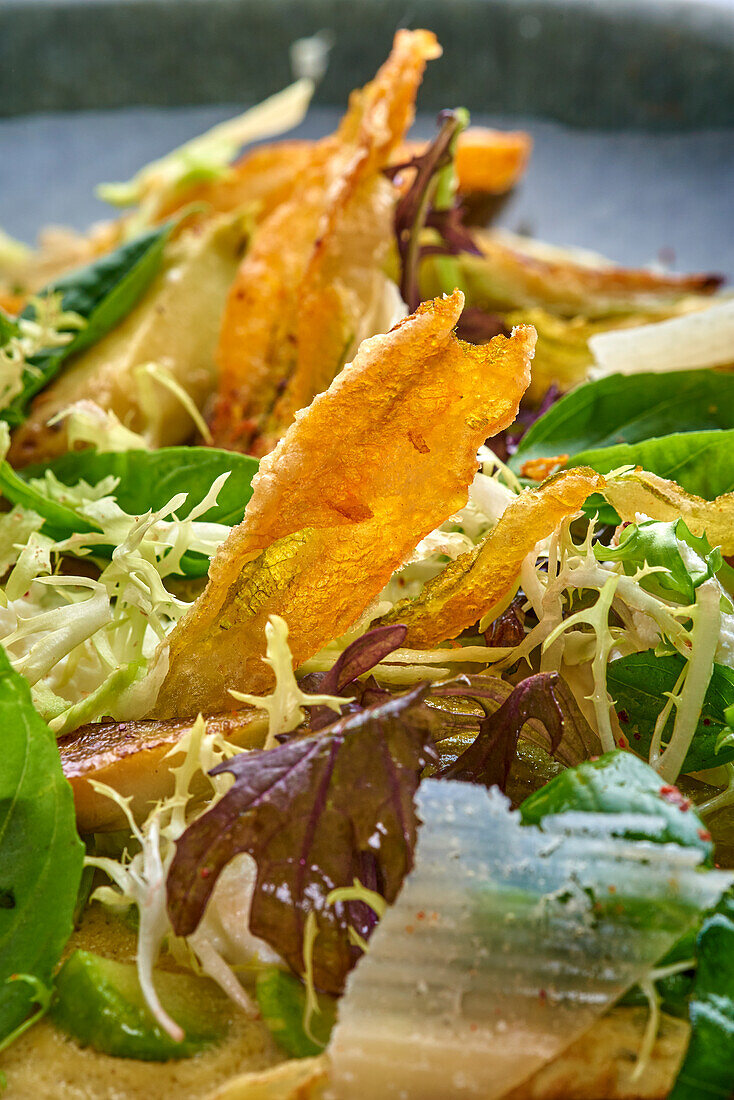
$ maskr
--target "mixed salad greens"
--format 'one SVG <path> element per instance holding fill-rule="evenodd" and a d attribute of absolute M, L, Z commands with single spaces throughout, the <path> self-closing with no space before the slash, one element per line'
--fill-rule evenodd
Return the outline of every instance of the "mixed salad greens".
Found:
<path fill-rule="evenodd" d="M 0 256 L 0 703 L 4 767 L 0 769 L 0 1048 L 9 1097 L 32 1095 L 34 1041 L 51 1028 L 69 1049 L 152 1063 L 213 1057 L 233 1039 L 231 1005 L 252 1021 L 276 1068 L 252 1071 L 246 1043 L 235 1060 L 239 1078 L 213 1097 L 369 1095 L 359 1074 L 371 1066 L 374 1095 L 429 1096 L 421 1042 L 444 1044 L 430 1074 L 432 1095 L 558 1096 L 549 1066 L 575 1073 L 573 1096 L 623 1095 L 690 1099 L 734 1095 L 734 415 L 734 306 L 715 276 L 628 270 L 471 224 L 473 198 L 503 195 L 521 178 L 531 148 L 528 135 L 471 129 L 465 110 L 443 111 L 435 140 L 422 147 L 406 139 L 424 66 L 441 51 L 430 31 L 398 31 L 390 58 L 326 139 L 262 144 L 233 161 L 240 145 L 286 131 L 303 117 L 314 82 L 309 78 L 103 193 L 129 212 L 81 238 L 56 234 L 34 255 L 6 246 Z M 108 955 L 86 933 L 99 908 L 136 935 L 135 960 Z M 422 1039 L 411 1016 L 429 986 L 445 996 L 458 983 L 468 996 L 439 1002 L 452 1039 L 434 1035 L 430 1003 Z M 405 939 L 417 919 L 445 938 Z M 493 1001 L 508 980 L 519 1000 Z M 635 1052 L 625 1063 L 615 1026 Z"/>

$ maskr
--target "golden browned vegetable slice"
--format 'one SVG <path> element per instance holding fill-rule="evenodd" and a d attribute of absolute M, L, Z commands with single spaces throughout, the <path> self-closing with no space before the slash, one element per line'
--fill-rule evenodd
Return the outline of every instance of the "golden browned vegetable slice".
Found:
<path fill-rule="evenodd" d="M 532 138 L 524 131 L 506 131 L 477 127 L 471 127 L 459 136 L 455 158 L 455 169 L 460 192 L 478 192 L 494 194 L 501 194 L 513 188 L 525 171 L 532 149 Z"/>
<path fill-rule="evenodd" d="M 163 267 L 139 303 L 118 326 L 77 358 L 63 374 L 35 398 L 27 421 L 14 433 L 9 459 L 16 466 L 53 459 L 67 450 L 67 434 L 63 424 L 49 425 L 49 419 L 79 400 L 90 399 L 105 410 L 112 410 L 127 427 L 144 435 L 149 445 L 157 447 L 183 442 L 195 433 L 191 417 L 179 398 L 154 380 L 139 377 L 138 369 L 151 362 L 160 364 L 200 407 L 216 387 L 214 356 L 220 314 L 247 235 L 241 218 L 227 214 L 195 229 L 187 230 L 166 247 Z"/>
<path fill-rule="evenodd" d="M 246 1073 L 233 1079 L 207 1095 L 205 1100 L 320 1100 L 325 1095 L 328 1082 L 328 1059 L 324 1056 L 310 1058 L 294 1059 L 260 1072 Z"/>
<path fill-rule="evenodd" d="M 73 789 L 78 827 L 81 833 L 102 832 L 125 827 L 126 819 L 115 802 L 94 790 L 89 780 L 108 784 L 125 797 L 132 797 L 131 810 L 137 818 L 143 819 L 154 803 L 172 793 L 173 779 L 166 756 L 191 727 L 191 719 L 164 722 L 143 720 L 123 723 L 105 722 L 86 725 L 61 738 L 59 746 L 63 770 Z M 228 741 L 243 748 L 261 747 L 267 730 L 267 721 L 253 708 L 244 708 L 229 715 L 217 715 L 207 719 L 207 732 L 217 732 Z"/>
<path fill-rule="evenodd" d="M 154 713 L 159 717 L 212 712 L 230 707 L 229 688 L 261 693 L 271 684 L 272 672 L 261 660 L 264 628 L 270 614 L 279 614 L 288 622 L 294 662 L 298 665 L 351 626 L 423 537 L 465 504 L 475 470 L 477 445 L 513 421 L 528 381 L 535 334 L 527 328 L 478 348 L 460 342 L 453 333 L 464 302 L 458 291 L 452 297 L 429 302 L 387 334 L 364 342 L 354 360 L 293 424 L 277 448 L 262 462 L 244 518 L 212 561 L 207 589 L 170 635 L 170 668 Z"/>
<path fill-rule="evenodd" d="M 252 206 L 258 220 L 265 218 L 281 203 L 289 199 L 301 176 L 323 157 L 322 147 L 329 142 L 292 139 L 263 145 L 244 154 L 223 178 L 195 184 L 184 189 L 162 209 L 157 220 L 163 220 L 193 202 L 204 204 L 210 212 L 226 212 Z M 455 164 L 459 191 L 499 194 L 512 188 L 525 171 L 532 147 L 531 136 L 523 131 L 503 131 L 471 126 L 459 136 Z M 390 159 L 399 164 L 426 151 L 426 142 L 403 142 Z"/>
<path fill-rule="evenodd" d="M 663 1014 L 655 1043 L 642 1072 L 636 1073 L 637 1061 L 641 1048 L 648 1014 L 646 1009 L 618 1007 L 597 1021 L 590 1031 L 575 1042 L 559 1057 L 545 1066 L 527 1082 L 507 1094 L 505 1100 L 664 1100 L 672 1089 L 687 1043 L 689 1032 L 689 1022 Z"/>
<path fill-rule="evenodd" d="M 460 286 L 465 291 L 469 305 L 492 311 L 540 307 L 560 316 L 574 317 L 580 315 L 590 319 L 634 312 L 665 314 L 688 295 L 709 295 L 720 286 L 721 278 L 707 274 L 675 275 L 643 269 L 631 269 L 615 266 L 599 258 L 597 262 L 580 262 L 574 254 L 497 231 L 478 231 L 476 237 L 482 256 L 464 254 L 459 258 Z M 426 264 L 426 290 L 432 290 L 430 266 Z"/>
<path fill-rule="evenodd" d="M 698 536 L 705 533 L 712 546 L 720 546 L 725 555 L 734 555 L 734 493 L 727 493 L 709 501 L 689 493 L 675 483 L 638 468 L 635 472 L 622 477 L 610 479 L 603 493 L 624 521 L 635 521 L 639 513 L 659 521 L 671 521 L 682 517 L 691 532 Z"/>
<path fill-rule="evenodd" d="M 604 479 L 589 469 L 579 468 L 554 475 L 536 489 L 523 491 L 508 507 L 491 533 L 473 550 L 450 562 L 439 575 L 427 583 L 417 599 L 401 601 L 380 623 L 403 623 L 409 630 L 403 645 L 416 648 L 430 648 L 445 640 L 454 638 L 463 630 L 473 625 L 511 592 L 519 575 L 523 560 L 538 542 L 551 534 L 563 520 L 577 513 L 588 496 L 603 486 Z"/>
<path fill-rule="evenodd" d="M 381 268 L 392 239 L 396 187 L 381 174 L 413 118 L 415 96 L 427 60 L 441 53 L 434 35 L 427 31 L 398 31 L 391 54 L 372 83 L 352 95 L 348 111 L 337 133 L 318 146 L 319 154 L 303 172 L 291 195 L 261 224 L 231 290 L 224 315 L 218 354 L 220 374 L 219 393 L 210 428 L 217 445 L 264 454 L 277 442 L 298 408 L 306 406 L 314 395 L 326 388 L 345 362 L 351 347 L 370 332 L 362 331 L 365 313 L 386 282 Z"/>

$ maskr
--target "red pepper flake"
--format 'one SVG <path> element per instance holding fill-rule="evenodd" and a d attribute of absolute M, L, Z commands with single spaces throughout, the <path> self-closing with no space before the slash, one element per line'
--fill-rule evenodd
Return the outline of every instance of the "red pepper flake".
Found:
<path fill-rule="evenodd" d="M 702 720 L 702 724 L 707 727 L 711 725 L 711 719 L 705 716 Z"/>
<path fill-rule="evenodd" d="M 711 833 L 703 828 L 698 830 L 698 835 L 701 840 L 705 842 L 711 841 L 712 837 Z"/>
<path fill-rule="evenodd" d="M 538 995 L 539 999 L 542 1003 L 547 1003 L 547 994 L 546 990 L 541 988 Z"/>
<path fill-rule="evenodd" d="M 666 784 L 660 787 L 659 792 L 660 796 L 671 804 L 677 806 L 683 812 L 689 811 L 691 805 L 691 801 L 683 795 L 677 787 L 673 785 Z"/>
<path fill-rule="evenodd" d="M 618 744 L 619 748 L 623 749 L 627 749 L 629 746 L 627 739 L 621 734 L 618 739 Z"/>
<path fill-rule="evenodd" d="M 424 910 L 423 912 L 423 910 L 417 912 L 416 917 L 419 920 L 424 920 L 426 915 Z"/>
<path fill-rule="evenodd" d="M 637 741 L 641 740 L 641 735 L 638 731 L 633 734 L 633 738 Z"/>
<path fill-rule="evenodd" d="M 626 724 L 629 722 L 629 716 L 628 712 L 624 709 L 620 709 L 617 713 L 618 718 L 621 723 Z"/>
<path fill-rule="evenodd" d="M 211 869 L 207 867 L 203 867 L 200 871 L 200 877 L 203 879 L 208 879 L 212 873 Z"/>
<path fill-rule="evenodd" d="M 474 1022 L 470 1024 L 469 1030 L 472 1032 L 476 1032 L 478 1029 L 478 1023 Z"/>

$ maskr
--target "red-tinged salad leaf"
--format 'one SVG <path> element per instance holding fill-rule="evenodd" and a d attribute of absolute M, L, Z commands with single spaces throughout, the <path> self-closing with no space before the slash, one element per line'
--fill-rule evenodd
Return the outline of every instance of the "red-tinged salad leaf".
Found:
<path fill-rule="evenodd" d="M 561 699 L 556 694 L 561 679 L 557 673 L 539 673 L 529 677 L 514 688 L 499 708 L 481 720 L 478 737 L 456 760 L 441 771 L 440 777 L 482 784 L 488 787 L 497 786 L 504 791 L 515 759 L 521 730 L 531 719 L 540 724 L 546 733 L 549 751 L 555 753 L 564 737 L 564 713 Z M 472 698 L 480 702 L 482 697 L 478 692 L 472 692 Z"/>
<path fill-rule="evenodd" d="M 507 648 L 514 648 L 525 639 L 524 616 L 522 609 L 523 599 L 516 599 L 495 619 L 484 633 L 485 641 L 488 647 Z"/>
<path fill-rule="evenodd" d="M 444 111 L 439 115 L 440 131 L 424 153 L 404 163 L 388 167 L 384 172 L 391 178 L 403 175 L 406 171 L 414 170 L 416 175 L 396 206 L 395 219 L 395 233 L 401 265 L 400 291 L 411 312 L 417 308 L 421 301 L 418 276 L 420 261 L 427 254 L 454 255 L 465 250 L 479 255 L 479 250 L 470 232 L 462 225 L 460 212 L 455 202 L 455 183 L 453 163 L 458 136 L 468 123 L 468 112 L 460 109 L 455 111 Z M 440 243 L 427 246 L 420 242 L 424 228 L 432 228 L 438 235 Z"/>
<path fill-rule="evenodd" d="M 474 307 L 465 306 L 456 330 L 458 338 L 474 344 L 485 344 L 498 335 L 510 336 L 510 330 L 499 315 Z"/>
<path fill-rule="evenodd" d="M 250 929 L 282 955 L 296 973 L 303 974 L 307 917 L 313 913 L 317 932 L 313 945 L 313 979 L 318 989 L 337 994 L 361 952 L 355 937 L 367 938 L 375 923 L 375 913 L 363 901 L 326 902 L 334 888 L 353 886 L 355 880 L 393 902 L 412 863 L 417 826 L 413 799 L 424 767 L 433 757 L 429 731 L 418 706 L 428 689 L 422 684 L 408 693 L 339 720 L 318 736 L 296 738 L 271 750 L 238 754 L 214 770 L 232 772 L 235 784 L 215 806 L 194 822 L 179 839 L 167 882 L 169 912 L 175 933 L 186 936 L 196 929 L 220 873 L 236 854 L 247 851 L 257 862 L 257 877 L 250 915 Z"/>
<path fill-rule="evenodd" d="M 711 914 L 706 917 L 697 936 L 696 949 L 697 968 L 689 1006 L 691 1033 L 688 1049 L 669 1100 L 697 1100 L 706 1097 L 728 1100 L 734 1095 L 734 887 L 722 897 Z"/>
<path fill-rule="evenodd" d="M 330 670 L 322 674 L 311 674 L 304 689 L 314 693 L 333 695 L 357 696 L 357 700 L 361 706 L 368 706 L 364 698 L 364 691 L 351 691 L 355 681 L 373 668 L 381 661 L 401 646 L 407 633 L 407 628 L 399 624 L 377 627 L 358 638 L 345 649 Z M 311 710 L 310 728 L 315 731 L 333 723 L 335 713 L 327 706 L 313 706 Z M 380 690 L 372 680 L 369 688 Z"/>
<path fill-rule="evenodd" d="M 581 712 L 569 687 L 558 673 L 537 673 L 515 686 L 493 676 L 461 676 L 430 688 L 429 699 L 470 699 L 481 705 L 485 712 L 476 741 L 450 766 L 442 771 L 441 776 L 503 787 L 506 782 L 505 765 L 509 759 L 508 770 L 514 760 L 519 736 L 536 744 L 570 767 L 601 751 L 600 741 Z M 477 719 L 469 716 L 445 714 L 446 724 L 476 724 Z"/>

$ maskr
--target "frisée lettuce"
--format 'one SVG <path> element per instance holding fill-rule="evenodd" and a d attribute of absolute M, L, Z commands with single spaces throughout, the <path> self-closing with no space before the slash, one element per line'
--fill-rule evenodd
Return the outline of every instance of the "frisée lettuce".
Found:
<path fill-rule="evenodd" d="M 98 454 L 94 451 L 74 452 L 58 463 L 61 480 L 50 467 L 39 476 L 23 480 L 3 461 L 0 474 L 0 489 L 16 506 L 0 518 L 0 548 L 7 575 L 0 593 L 0 641 L 14 668 L 27 678 L 37 710 L 57 735 L 104 716 L 122 720 L 141 716 L 152 704 L 166 669 L 166 656 L 157 652 L 160 643 L 197 595 L 180 584 L 187 577 L 205 576 L 210 558 L 243 513 L 256 461 L 202 448 L 174 448 L 169 451 Z M 188 491 L 174 493 L 172 482 Z"/>

